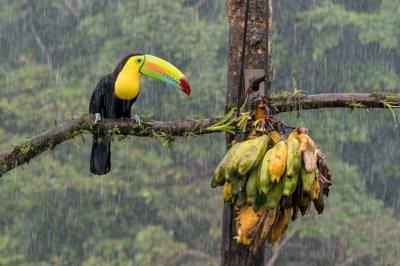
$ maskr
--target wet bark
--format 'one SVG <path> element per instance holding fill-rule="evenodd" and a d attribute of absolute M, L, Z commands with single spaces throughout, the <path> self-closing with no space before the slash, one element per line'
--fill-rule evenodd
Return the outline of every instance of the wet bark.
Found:
<path fill-rule="evenodd" d="M 246 0 L 227 0 L 227 9 L 229 25 L 229 52 L 226 110 L 227 112 L 230 106 L 235 105 L 241 106 L 245 99 L 245 89 L 243 85 L 240 89 L 240 83 L 245 85 L 245 80 L 240 81 L 241 74 L 242 50 L 244 35 L 244 31 L 246 7 Z M 271 54 L 272 47 L 270 41 L 267 54 L 266 2 L 269 2 L 268 8 L 270 16 L 268 25 L 269 27 L 268 31 L 269 39 L 271 39 L 272 19 L 272 2 L 264 0 L 255 0 L 250 3 L 248 11 L 248 21 L 245 47 L 244 62 L 244 69 L 265 69 L 266 63 L 265 58 Z M 248 248 L 238 243 L 233 237 L 237 236 L 235 219 L 237 215 L 231 203 L 225 203 L 223 215 L 223 230 L 221 250 L 221 265 L 237 266 L 254 265 L 264 265 L 264 249 L 262 245 L 255 253 L 250 252 Z M 269 74 L 266 77 L 268 87 L 270 87 L 272 76 L 272 62 L 269 58 L 268 63 Z M 233 139 L 233 135 L 227 133 L 227 146 Z"/>
<path fill-rule="evenodd" d="M 94 115 L 87 115 L 65 122 L 50 129 L 33 138 L 22 143 L 0 154 L 0 177 L 5 173 L 24 163 L 29 163 L 35 157 L 47 150 L 51 150 L 56 146 L 69 139 L 74 139 L 79 137 L 89 136 L 89 141 L 91 141 L 91 135 L 86 135 L 95 132 L 110 132 L 116 136 L 126 136 L 131 135 L 145 137 L 160 137 L 166 140 L 168 139 L 172 141 L 178 136 L 186 136 L 189 134 L 204 134 L 209 133 L 206 128 L 218 122 L 222 118 L 215 118 L 200 120 L 190 120 L 175 122 L 148 121 L 152 124 L 146 124 L 139 128 L 134 119 L 102 119 L 95 126 L 93 123 L 95 118 Z"/>

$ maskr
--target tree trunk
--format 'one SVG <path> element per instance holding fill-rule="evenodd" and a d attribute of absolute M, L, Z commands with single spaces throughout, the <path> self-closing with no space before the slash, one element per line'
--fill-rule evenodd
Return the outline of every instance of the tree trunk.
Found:
<path fill-rule="evenodd" d="M 227 0 L 227 9 L 229 25 L 229 51 L 227 92 L 226 111 L 228 111 L 230 106 L 238 104 L 238 99 L 240 99 L 239 106 L 245 101 L 245 87 L 239 88 L 241 69 L 241 59 L 244 27 L 245 23 L 246 0 Z M 266 47 L 266 36 L 267 32 L 266 27 L 266 0 L 252 0 L 248 10 L 248 20 L 244 62 L 244 69 L 264 69 L 266 56 L 271 54 L 271 41 L 269 43 L 268 54 Z M 237 266 L 254 265 L 264 265 L 264 246 L 257 249 L 257 252 L 253 254 L 247 247 L 237 243 L 234 237 L 237 236 L 235 219 L 238 215 L 233 209 L 233 205 L 229 203 L 225 203 L 223 217 L 223 228 L 221 252 L 221 265 Z M 269 27 L 268 32 L 270 41 L 271 40 L 272 14 L 272 2 L 268 0 L 269 4 Z M 269 59 L 269 71 L 267 78 L 269 87 L 272 77 L 272 63 Z M 227 133 L 227 146 L 233 139 L 233 135 Z M 244 79 L 241 84 L 245 84 Z"/>

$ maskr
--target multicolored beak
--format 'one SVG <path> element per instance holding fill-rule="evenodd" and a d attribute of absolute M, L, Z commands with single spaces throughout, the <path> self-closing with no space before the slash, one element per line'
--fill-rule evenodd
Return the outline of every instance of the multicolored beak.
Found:
<path fill-rule="evenodd" d="M 139 71 L 143 74 L 150 77 L 170 84 L 177 87 L 181 90 L 189 97 L 190 93 L 190 86 L 188 81 L 184 75 L 174 66 L 166 61 L 160 58 L 150 55 L 144 55 L 144 62 Z"/>

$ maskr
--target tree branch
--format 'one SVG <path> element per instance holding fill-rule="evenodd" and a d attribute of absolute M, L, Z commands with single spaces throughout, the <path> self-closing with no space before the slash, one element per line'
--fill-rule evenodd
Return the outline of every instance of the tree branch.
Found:
<path fill-rule="evenodd" d="M 328 108 L 385 108 L 384 102 L 389 102 L 393 105 L 400 105 L 400 95 L 389 94 L 383 93 L 347 93 L 337 94 L 331 93 L 333 94 L 326 94 L 310 95 L 300 99 L 295 97 L 289 97 L 285 99 L 280 100 L 280 96 L 276 97 L 279 99 L 274 99 L 274 104 L 280 112 L 295 111 L 300 110 Z M 358 106 L 357 104 L 362 104 Z"/>
<path fill-rule="evenodd" d="M 112 134 L 125 135 L 131 135 L 145 137 L 157 136 L 161 132 L 166 133 L 162 136 L 165 138 L 172 138 L 176 136 L 188 136 L 192 134 L 203 134 L 212 133 L 205 131 L 206 128 L 220 121 L 220 118 L 215 118 L 200 120 L 190 120 L 174 122 L 169 122 L 151 121 L 152 125 L 145 125 L 140 129 L 136 124 L 135 119 L 102 119 L 98 124 L 94 125 L 93 122 L 95 118 L 94 115 L 89 115 L 67 121 L 60 125 L 54 127 L 37 136 L 18 145 L 7 151 L 3 152 L 0 156 L 0 177 L 5 173 L 20 165 L 27 163 L 32 159 L 47 150 L 52 149 L 59 144 L 67 140 L 72 139 L 82 134 L 87 134 L 95 132 L 108 132 L 111 130 Z"/>
<path fill-rule="evenodd" d="M 95 132 L 108 132 L 111 130 L 112 134 L 125 135 L 130 135 L 144 137 L 161 137 L 165 139 L 173 139 L 178 136 L 203 135 L 201 134 L 214 133 L 206 130 L 209 127 L 220 121 L 221 117 L 201 120 L 189 120 L 174 122 L 151 121 L 152 125 L 146 124 L 140 130 L 134 119 L 103 119 L 97 124 L 93 126 L 94 115 L 87 115 L 63 123 L 50 129 L 43 133 L 12 148 L 4 152 L 0 156 L 0 176 L 18 166 L 28 162 L 33 158 L 67 140 L 72 139 L 82 134 L 89 134 Z M 384 94 L 352 94 L 330 94 L 312 95 L 299 99 L 295 97 L 290 97 L 283 100 L 274 100 L 274 104 L 280 112 L 284 112 L 296 110 L 316 109 L 321 108 L 335 108 L 339 107 L 356 108 L 355 103 L 364 108 L 386 108 L 382 101 L 390 102 L 393 105 L 400 105 L 400 94 L 394 98 L 386 99 L 388 95 Z"/>

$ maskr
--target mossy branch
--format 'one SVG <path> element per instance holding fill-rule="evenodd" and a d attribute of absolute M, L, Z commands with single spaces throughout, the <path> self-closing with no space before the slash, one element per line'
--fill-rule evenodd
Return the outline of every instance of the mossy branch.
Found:
<path fill-rule="evenodd" d="M 77 137 L 82 137 L 82 134 L 89 134 L 99 131 L 121 136 L 157 137 L 161 135 L 173 138 L 179 136 L 186 137 L 218 132 L 214 130 L 208 132 L 207 128 L 219 122 L 224 117 L 219 117 L 201 120 L 189 120 L 173 122 L 149 121 L 144 121 L 142 128 L 139 128 L 134 119 L 102 119 L 98 124 L 93 125 L 94 115 L 86 115 L 81 117 L 67 121 L 60 125 L 54 127 L 39 135 L 16 146 L 9 150 L 3 152 L 0 156 L 0 176 L 16 167 L 25 163 L 29 163 L 31 159 L 67 140 L 72 140 Z M 325 94 L 304 96 L 300 100 L 298 97 L 274 98 L 274 104 L 280 112 L 295 111 L 300 110 L 324 108 L 335 108 L 339 107 L 348 108 L 354 108 L 354 103 L 367 108 L 388 108 L 385 104 L 389 98 L 391 106 L 396 106 L 400 104 L 400 95 L 378 93 L 370 94 L 359 94 L 351 93 L 349 94 Z"/>

